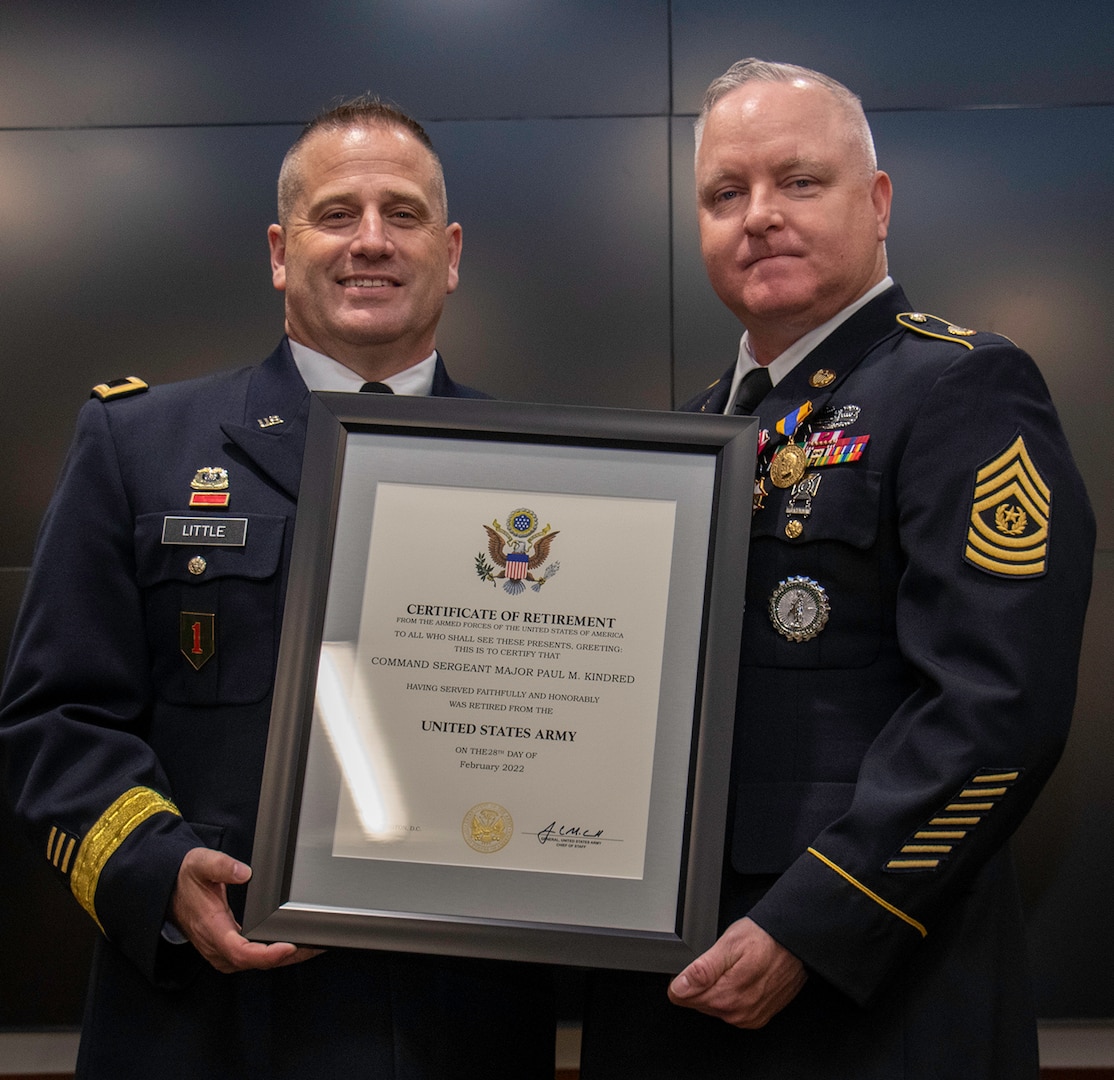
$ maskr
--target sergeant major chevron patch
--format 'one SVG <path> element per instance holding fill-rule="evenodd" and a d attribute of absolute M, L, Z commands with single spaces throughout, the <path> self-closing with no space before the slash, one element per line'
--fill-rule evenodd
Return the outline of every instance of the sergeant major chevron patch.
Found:
<path fill-rule="evenodd" d="M 1049 535 L 1051 490 L 1040 475 L 1029 455 L 1022 436 L 1018 434 L 1014 441 L 998 455 L 979 469 L 976 476 L 964 557 L 967 562 L 991 574 L 1013 577 L 1030 577 L 1043 575 L 1046 571 L 1047 549 Z"/>

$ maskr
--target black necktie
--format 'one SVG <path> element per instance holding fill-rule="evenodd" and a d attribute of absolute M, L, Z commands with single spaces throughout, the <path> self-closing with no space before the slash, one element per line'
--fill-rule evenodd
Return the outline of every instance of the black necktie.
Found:
<path fill-rule="evenodd" d="M 751 415 L 756 407 L 772 388 L 772 382 L 768 369 L 764 367 L 758 367 L 749 371 L 744 377 L 739 386 L 733 411 L 734 415 Z"/>
<path fill-rule="evenodd" d="M 359 392 L 364 393 L 393 394 L 394 392 L 390 386 L 381 382 L 366 382 L 361 387 Z"/>

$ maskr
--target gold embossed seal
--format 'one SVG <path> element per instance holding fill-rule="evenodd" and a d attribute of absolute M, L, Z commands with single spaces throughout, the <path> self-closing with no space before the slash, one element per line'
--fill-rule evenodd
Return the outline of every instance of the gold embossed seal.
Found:
<path fill-rule="evenodd" d="M 462 824 L 462 835 L 469 847 L 478 852 L 488 854 L 501 850 L 510 841 L 514 830 L 513 821 L 508 811 L 499 804 L 492 802 L 484 802 L 471 807 L 464 816 Z"/>

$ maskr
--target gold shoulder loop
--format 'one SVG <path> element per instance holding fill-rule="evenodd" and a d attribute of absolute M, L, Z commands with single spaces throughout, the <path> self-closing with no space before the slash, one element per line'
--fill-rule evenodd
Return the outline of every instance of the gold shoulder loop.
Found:
<path fill-rule="evenodd" d="M 965 339 L 974 336 L 978 331 L 958 326 L 936 316 L 920 312 L 906 312 L 897 315 L 897 322 L 904 328 L 925 336 L 940 340 L 949 341 L 960 344 L 969 349 L 973 349 L 973 345 Z"/>
<path fill-rule="evenodd" d="M 110 805 L 85 836 L 78 850 L 70 878 L 71 891 L 79 903 L 96 922 L 103 934 L 104 928 L 95 911 L 95 894 L 103 868 L 128 836 L 141 824 L 156 813 L 168 812 L 180 817 L 180 812 L 172 802 L 150 788 L 134 787 L 121 795 Z"/>
<path fill-rule="evenodd" d="M 119 397 L 127 396 L 147 391 L 149 387 L 145 381 L 135 376 L 131 376 L 124 378 L 116 379 L 109 382 L 99 384 L 92 388 L 90 397 L 97 397 L 103 401 Z"/>

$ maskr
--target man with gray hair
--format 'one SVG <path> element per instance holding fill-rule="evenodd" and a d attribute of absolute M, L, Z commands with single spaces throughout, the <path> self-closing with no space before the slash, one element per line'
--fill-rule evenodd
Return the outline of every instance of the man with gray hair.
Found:
<path fill-rule="evenodd" d="M 411 1080 L 553 1078 L 554 1040 L 546 979 L 523 964 L 339 949 L 325 951 L 247 941 L 239 927 L 258 805 L 311 390 L 484 397 L 450 379 L 434 342 L 443 303 L 458 284 L 462 226 L 448 221 L 442 168 L 420 124 L 390 106 L 360 98 L 312 121 L 284 159 L 279 188 L 279 221 L 268 229 L 273 285 L 285 295 L 285 336 L 264 363 L 151 390 L 136 377 L 100 385 L 80 414 L 77 436 L 47 514 L 14 637 L 0 710 L 0 755 L 16 812 L 36 848 L 100 929 L 78 1061 L 78 1077 L 297 1080 L 313 1077 L 388 1077 Z M 203 547 L 191 537 L 216 537 Z"/>
<path fill-rule="evenodd" d="M 696 192 L 703 259 L 714 290 L 745 327 L 736 364 L 685 409 L 759 416 L 759 433 L 719 941 L 671 981 L 627 973 L 595 976 L 585 1020 L 583 1080 L 747 1077 L 783 1080 L 1013 1080 L 1038 1076 L 1037 1045 L 1019 902 L 1006 842 L 1037 796 L 1061 752 L 1070 721 L 1095 534 L 1089 502 L 1041 376 L 1031 358 L 1003 337 L 971 330 L 915 309 L 889 276 L 885 249 L 893 186 L 877 166 L 869 128 L 857 97 L 827 76 L 796 66 L 744 59 L 710 85 L 697 125 Z"/>

